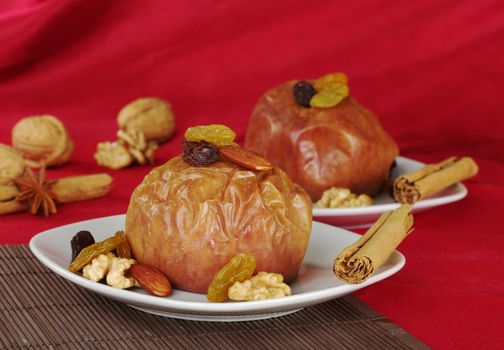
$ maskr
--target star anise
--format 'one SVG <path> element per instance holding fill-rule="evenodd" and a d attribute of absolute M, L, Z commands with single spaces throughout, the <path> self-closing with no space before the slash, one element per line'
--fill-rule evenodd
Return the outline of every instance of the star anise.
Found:
<path fill-rule="evenodd" d="M 37 176 L 31 169 L 27 167 L 24 174 L 20 177 L 14 180 L 15 183 L 19 190 L 19 194 L 15 197 L 17 201 L 26 201 L 29 205 L 31 214 L 35 214 L 41 210 L 44 216 L 57 213 L 57 210 L 55 202 L 57 198 L 56 194 L 52 191 L 51 186 L 56 181 L 49 181 L 45 180 L 45 166 L 42 166 Z"/>

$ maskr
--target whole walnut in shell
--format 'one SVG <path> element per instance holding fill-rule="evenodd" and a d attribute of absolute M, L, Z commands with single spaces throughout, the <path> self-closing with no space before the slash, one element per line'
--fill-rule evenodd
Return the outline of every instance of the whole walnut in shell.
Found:
<path fill-rule="evenodd" d="M 118 123 L 120 128 L 126 132 L 140 132 L 144 134 L 146 141 L 155 141 L 159 143 L 165 142 L 173 136 L 175 129 L 175 119 L 170 104 L 162 99 L 150 97 L 148 98 L 140 98 L 130 103 L 121 109 L 118 115 Z"/>
<path fill-rule="evenodd" d="M 63 164 L 69 160 L 73 151 L 73 143 L 65 127 L 61 121 L 53 116 L 47 115 L 22 118 L 15 126 L 12 131 L 12 142 L 13 146 L 21 155 L 25 160 L 28 166 L 36 168 L 41 167 L 43 162 L 47 166 L 51 166 Z"/>
<path fill-rule="evenodd" d="M 26 166 L 25 161 L 17 151 L 11 147 L 0 143 L 0 185 L 10 185 L 13 179 L 15 179 L 22 175 Z"/>

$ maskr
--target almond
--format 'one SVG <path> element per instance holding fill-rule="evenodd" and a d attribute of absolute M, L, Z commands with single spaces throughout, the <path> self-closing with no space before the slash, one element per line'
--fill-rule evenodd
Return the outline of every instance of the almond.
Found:
<path fill-rule="evenodd" d="M 164 297 L 170 295 L 172 291 L 172 287 L 170 282 L 166 276 L 162 272 L 156 268 L 150 266 L 139 264 L 132 265 L 130 270 L 132 275 L 139 284 L 146 290 L 151 294 L 158 296 Z"/>
<path fill-rule="evenodd" d="M 220 147 L 219 150 L 221 155 L 228 160 L 247 169 L 259 171 L 268 171 L 272 170 L 272 166 L 270 162 L 257 154 L 247 149 L 239 147 L 231 146 Z"/>

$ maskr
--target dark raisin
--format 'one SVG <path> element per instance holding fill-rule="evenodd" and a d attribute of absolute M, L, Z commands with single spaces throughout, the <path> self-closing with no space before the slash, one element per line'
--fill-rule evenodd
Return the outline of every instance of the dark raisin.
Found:
<path fill-rule="evenodd" d="M 299 81 L 294 85 L 293 90 L 293 95 L 296 102 L 302 106 L 306 107 L 310 107 L 310 101 L 312 97 L 316 94 L 315 87 L 314 89 L 313 85 L 306 81 Z"/>
<path fill-rule="evenodd" d="M 80 231 L 74 235 L 71 241 L 72 256 L 71 261 L 72 261 L 78 256 L 82 249 L 95 243 L 95 239 L 89 231 Z"/>
<path fill-rule="evenodd" d="M 210 143 L 204 141 L 196 142 L 190 142 L 184 141 L 183 143 L 184 151 L 182 157 L 183 160 L 194 166 L 206 166 L 213 163 L 219 159 L 219 151 L 217 147 Z"/>

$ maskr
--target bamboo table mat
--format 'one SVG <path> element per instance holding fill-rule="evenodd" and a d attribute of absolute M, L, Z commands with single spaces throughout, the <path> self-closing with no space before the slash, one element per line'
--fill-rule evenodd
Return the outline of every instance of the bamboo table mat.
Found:
<path fill-rule="evenodd" d="M 208 349 L 322 349 L 337 348 L 360 349 L 426 349 L 425 345 L 352 295 L 307 308 L 299 312 L 282 317 L 260 321 L 228 323 L 186 321 L 161 317 L 141 312 L 122 304 L 90 292 L 67 281 L 48 270 L 34 257 L 25 245 L 0 246 L 0 349 L 34 348 L 41 349 Z"/>

